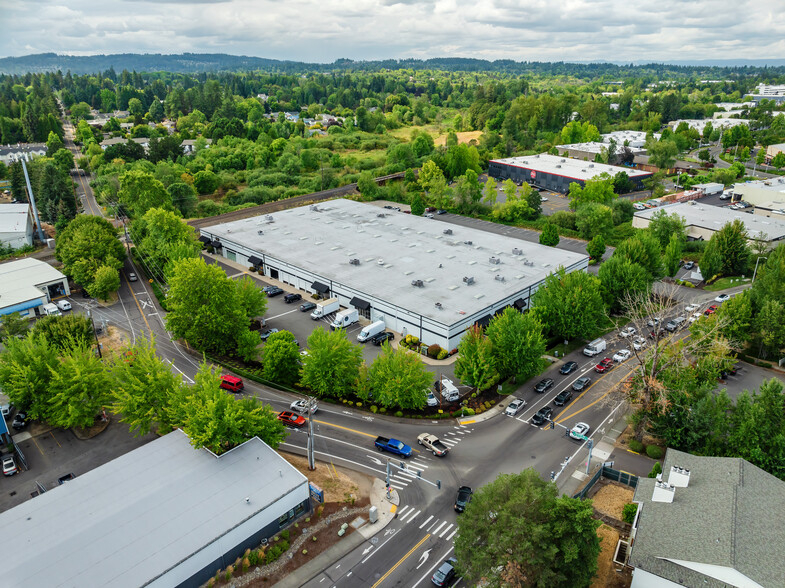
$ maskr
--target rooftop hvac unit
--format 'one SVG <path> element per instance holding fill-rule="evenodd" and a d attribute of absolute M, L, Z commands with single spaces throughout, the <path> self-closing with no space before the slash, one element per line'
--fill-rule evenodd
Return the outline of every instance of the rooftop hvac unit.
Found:
<path fill-rule="evenodd" d="M 588 165 L 589 168 L 593 168 L 595 167 L 593 163 L 592 163 Z"/>
<path fill-rule="evenodd" d="M 353 258 L 349 260 L 349 262 L 350 264 L 359 266 L 360 264 L 360 260 L 357 258 Z"/>
<path fill-rule="evenodd" d="M 494 256 L 493 256 L 489 258 L 489 263 L 494 264 L 500 264 L 501 260 L 498 258 Z"/>
<path fill-rule="evenodd" d="M 443 309 L 442 303 L 438 302 L 435 302 L 435 307 L 441 310 L 442 309 Z"/>
<path fill-rule="evenodd" d="M 273 223 L 274 221 L 274 217 L 271 215 L 266 215 L 265 220 L 269 223 Z"/>
<path fill-rule="evenodd" d="M 259 235 L 263 235 L 264 233 L 264 231 L 260 229 L 261 230 L 257 230 L 257 234 Z"/>
<path fill-rule="evenodd" d="M 504 276 L 498 275 L 496 275 L 495 278 L 495 280 L 502 282 L 506 281 L 505 280 Z"/>
<path fill-rule="evenodd" d="M 513 248 L 512 250 L 512 254 L 515 255 L 521 255 L 523 251 L 517 248 Z"/>
<path fill-rule="evenodd" d="M 310 210 L 314 212 L 319 212 L 318 206 L 314 204 L 310 206 Z"/>
<path fill-rule="evenodd" d="M 453 230 L 448 228 L 443 230 L 443 234 L 450 235 L 454 234 L 453 233 Z"/>
<path fill-rule="evenodd" d="M 556 167 L 557 168 L 561 168 L 561 165 L 560 164 L 556 164 L 555 168 Z"/>
<path fill-rule="evenodd" d="M 524 260 L 524 265 L 529 266 L 534 266 L 534 262 L 529 260 Z"/>
<path fill-rule="evenodd" d="M 463 282 L 467 284 L 467 285 L 471 285 L 474 284 L 474 277 L 463 277 Z"/>
<path fill-rule="evenodd" d="M 467 245 L 473 245 L 473 242 L 471 241 L 464 241 L 463 243 Z"/>
<path fill-rule="evenodd" d="M 562 163 L 566 162 L 566 160 L 564 159 L 560 159 L 561 164 Z"/>
<path fill-rule="evenodd" d="M 585 169 L 580 170 L 585 173 L 587 170 Z"/>
<path fill-rule="evenodd" d="M 381 218 L 385 218 L 386 216 L 386 214 L 384 213 L 379 213 L 378 212 L 377 217 Z"/>
<path fill-rule="evenodd" d="M 411 282 L 412 286 L 419 287 L 424 287 L 424 284 L 422 280 L 412 280 Z"/>

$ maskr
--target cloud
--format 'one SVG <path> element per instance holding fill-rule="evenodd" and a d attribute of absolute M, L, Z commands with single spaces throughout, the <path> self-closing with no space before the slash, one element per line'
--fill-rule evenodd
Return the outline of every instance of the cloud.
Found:
<path fill-rule="evenodd" d="M 604 0 L 352 0 L 302 0 L 293 3 L 276 0 L 108 0 L 98 3 L 87 0 L 45 0 L 22 2 L 0 1 L 4 16 L 4 49 L 11 55 L 45 52 L 80 54 L 143 52 L 169 53 L 190 52 L 221 52 L 282 59 L 327 62 L 343 57 L 362 59 L 451 56 L 523 60 L 658 60 L 766 58 L 785 58 L 785 11 L 781 11 L 781 0 Z"/>

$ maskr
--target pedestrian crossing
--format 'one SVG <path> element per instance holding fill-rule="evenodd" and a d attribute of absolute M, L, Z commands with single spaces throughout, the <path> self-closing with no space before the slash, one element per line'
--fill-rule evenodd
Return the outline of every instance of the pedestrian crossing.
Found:
<path fill-rule="evenodd" d="M 457 531 L 456 523 L 436 518 L 432 515 L 418 519 L 422 513 L 422 511 L 408 505 L 405 505 L 397 510 L 397 518 L 404 524 L 408 524 L 412 523 L 417 524 L 419 529 L 441 539 L 451 541 Z"/>

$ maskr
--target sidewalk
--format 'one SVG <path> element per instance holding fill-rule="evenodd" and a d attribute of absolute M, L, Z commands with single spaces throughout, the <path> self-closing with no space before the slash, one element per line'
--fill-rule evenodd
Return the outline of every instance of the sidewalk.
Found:
<path fill-rule="evenodd" d="M 399 501 L 398 493 L 394 489 L 389 500 L 387 497 L 384 482 L 378 478 L 374 480 L 370 495 L 371 506 L 377 506 L 378 514 L 378 521 L 372 524 L 367 522 L 367 511 L 363 517 L 366 521 L 358 530 L 325 551 L 304 565 L 288 574 L 285 578 L 274 585 L 278 588 L 296 588 L 308 582 L 382 530 L 394 519 Z"/>

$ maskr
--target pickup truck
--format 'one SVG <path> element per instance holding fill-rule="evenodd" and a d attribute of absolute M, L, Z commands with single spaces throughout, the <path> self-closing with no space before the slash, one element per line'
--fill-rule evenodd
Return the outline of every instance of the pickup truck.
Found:
<path fill-rule="evenodd" d="M 378 451 L 386 451 L 405 458 L 411 456 L 413 451 L 411 447 L 396 439 L 390 439 L 380 436 L 375 440 L 375 445 Z"/>
<path fill-rule="evenodd" d="M 423 433 L 418 436 L 418 444 L 422 445 L 433 453 L 434 456 L 444 457 L 449 450 L 449 448 L 439 440 L 439 438 L 434 435 L 426 433 Z"/>

